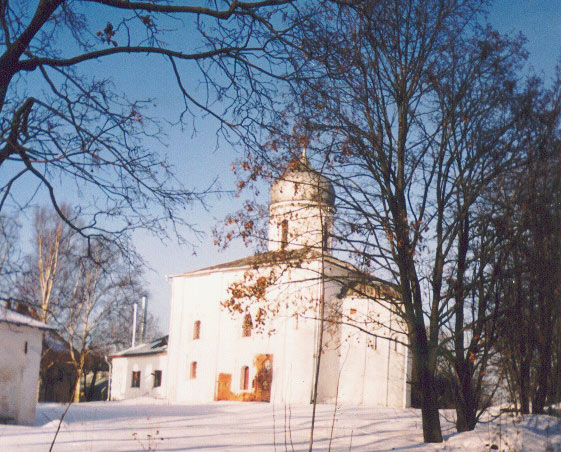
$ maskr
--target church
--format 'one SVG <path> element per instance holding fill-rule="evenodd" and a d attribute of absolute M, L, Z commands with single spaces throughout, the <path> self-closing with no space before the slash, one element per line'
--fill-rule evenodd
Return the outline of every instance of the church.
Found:
<path fill-rule="evenodd" d="M 170 277 L 172 290 L 169 337 L 166 350 L 156 347 L 160 368 L 143 370 L 141 362 L 150 362 L 150 352 L 139 355 L 130 349 L 113 356 L 111 399 L 118 399 L 154 394 L 151 379 L 158 378 L 158 395 L 172 402 L 201 403 L 221 400 L 262 401 L 285 404 L 320 403 L 358 404 L 398 407 L 410 407 L 411 393 L 410 380 L 411 364 L 404 325 L 394 311 L 399 292 L 391 284 L 360 272 L 350 264 L 334 256 L 331 250 L 331 232 L 336 211 L 334 188 L 328 180 L 313 169 L 304 155 L 270 186 L 268 252 Z"/>

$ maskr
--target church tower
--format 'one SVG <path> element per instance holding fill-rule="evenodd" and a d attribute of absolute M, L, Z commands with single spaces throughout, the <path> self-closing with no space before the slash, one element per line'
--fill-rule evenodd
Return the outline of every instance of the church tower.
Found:
<path fill-rule="evenodd" d="M 332 185 L 328 179 L 312 168 L 304 152 L 301 158 L 293 163 L 289 167 L 281 176 L 272 183 L 270 191 L 269 220 L 269 251 L 292 250 L 307 248 L 319 251 L 323 248 L 328 251 L 333 222 L 335 193 Z"/>

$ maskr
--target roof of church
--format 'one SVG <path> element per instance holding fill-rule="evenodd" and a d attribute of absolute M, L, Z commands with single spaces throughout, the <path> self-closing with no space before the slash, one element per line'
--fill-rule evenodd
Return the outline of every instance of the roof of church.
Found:
<path fill-rule="evenodd" d="M 214 271 L 218 271 L 248 267 L 258 268 L 260 266 L 265 266 L 286 263 L 292 263 L 300 261 L 319 259 L 321 254 L 312 250 L 301 248 L 303 249 L 270 251 L 223 263 L 172 276 L 173 277 L 187 276 Z M 355 269 L 352 265 L 341 260 L 327 255 L 325 259 L 332 263 L 352 269 Z"/>
<path fill-rule="evenodd" d="M 189 272 L 178 276 L 215 270 L 220 270 L 244 267 L 257 267 L 263 265 L 279 264 L 285 262 L 290 262 L 307 258 L 313 258 L 312 254 L 316 254 L 307 249 L 301 248 L 303 249 L 270 251 L 223 263 Z"/>
<path fill-rule="evenodd" d="M 261 266 L 267 266 L 285 263 L 297 264 L 300 262 L 313 260 L 321 258 L 321 253 L 317 251 L 301 248 L 303 249 L 270 251 L 258 254 L 189 272 L 171 276 L 172 277 L 191 276 L 218 271 L 224 271 L 249 267 L 256 269 Z M 396 297 L 398 288 L 396 285 L 368 274 L 358 269 L 351 264 L 335 257 L 331 256 L 323 256 L 326 261 L 341 268 L 346 268 L 356 276 L 351 279 L 346 279 L 339 295 L 341 297 L 348 295 L 351 293 L 360 294 L 365 294 L 366 292 L 360 289 L 360 285 L 377 286 L 383 285 L 390 289 L 390 293 L 392 297 Z"/>

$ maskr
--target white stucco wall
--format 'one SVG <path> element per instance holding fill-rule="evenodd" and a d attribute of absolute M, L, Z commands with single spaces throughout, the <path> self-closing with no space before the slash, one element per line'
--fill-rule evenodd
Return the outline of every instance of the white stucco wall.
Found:
<path fill-rule="evenodd" d="M 167 364 L 167 355 L 163 353 L 153 355 L 112 357 L 111 362 L 111 377 L 110 396 L 111 400 L 120 400 L 148 396 L 156 398 L 163 398 L 166 396 Z M 132 371 L 140 371 L 140 387 L 132 387 Z M 154 387 L 154 370 L 162 371 L 161 385 L 158 387 Z"/>
<path fill-rule="evenodd" d="M 320 262 L 316 260 L 306 268 L 287 270 L 268 292 L 267 298 L 279 307 L 279 311 L 267 323 L 264 334 L 253 333 L 250 337 L 242 337 L 243 314 L 233 315 L 220 306 L 229 297 L 227 289 L 234 282 L 242 280 L 247 269 L 224 269 L 174 277 L 172 281 L 172 297 L 168 354 L 168 398 L 174 401 L 207 403 L 215 399 L 219 373 L 231 374 L 231 392 L 240 393 L 241 368 L 248 366 L 250 370 L 250 383 L 255 376 L 254 357 L 260 354 L 273 354 L 273 377 L 270 401 L 281 403 L 309 403 L 312 395 L 319 330 L 319 300 L 321 291 Z M 367 338 L 356 329 L 326 322 L 317 400 L 321 403 L 338 401 L 344 403 L 393 406 L 408 406 L 405 393 L 406 346 L 400 345 L 395 351 L 393 342 L 379 340 L 377 348 L 369 347 Z M 338 300 L 342 278 L 335 276 L 324 281 L 327 316 L 333 310 L 364 309 L 371 309 L 370 315 L 377 315 L 381 323 L 389 322 L 389 313 L 381 304 L 373 303 L 369 308 L 364 299 Z M 347 270 L 327 263 L 324 270 L 329 274 L 342 276 Z M 200 336 L 197 340 L 192 337 L 195 321 L 201 321 Z M 197 378 L 190 378 L 191 362 L 197 362 Z M 264 268 L 256 274 L 266 274 L 269 270 Z"/>
<path fill-rule="evenodd" d="M 307 201 L 278 202 L 270 206 L 270 214 L 268 235 L 269 239 L 269 250 L 273 251 L 281 249 L 282 241 L 282 221 L 287 219 L 288 233 L 285 249 L 290 250 L 304 248 L 321 249 L 322 240 L 324 234 L 331 230 L 333 219 L 333 208 L 326 206 L 322 206 L 320 215 L 320 209 L 317 204 L 307 202 Z"/>
<path fill-rule="evenodd" d="M 14 422 L 20 424 L 33 425 L 35 420 L 35 414 L 37 387 L 42 347 L 42 330 L 26 326 L 19 326 L 1 322 L 0 327 L 0 417 L 6 422 Z"/>
<path fill-rule="evenodd" d="M 348 297 L 343 300 L 341 311 L 346 324 L 341 327 L 340 363 L 341 373 L 338 399 L 341 403 L 399 407 L 410 407 L 410 371 L 407 341 L 404 327 L 396 315 L 392 314 L 387 304 L 381 301 L 374 301 L 358 297 Z M 372 336 L 360 331 L 357 327 L 370 331 Z"/>
<path fill-rule="evenodd" d="M 313 299 L 317 300 L 318 282 L 309 282 L 310 274 L 304 275 L 307 271 L 296 269 L 284 275 L 271 291 L 270 297 L 279 300 L 282 309 L 267 323 L 264 334 L 258 334 L 254 329 L 250 337 L 242 337 L 243 314 L 233 315 L 219 305 L 228 298 L 227 290 L 230 284 L 243 278 L 244 270 L 218 271 L 197 275 L 174 277 L 172 281 L 172 298 L 169 345 L 169 386 L 168 395 L 171 400 L 191 402 L 207 402 L 215 399 L 218 375 L 224 373 L 232 375 L 231 392 L 240 392 L 241 369 L 245 366 L 250 367 L 250 382 L 255 377 L 254 359 L 257 354 L 273 354 L 273 378 L 271 390 L 271 401 L 305 403 L 310 402 L 314 360 L 316 324 L 312 314 L 309 318 L 293 316 L 295 309 L 293 305 L 303 298 L 308 302 Z M 200 339 L 193 339 L 193 326 L 196 321 L 201 321 Z M 197 361 L 197 379 L 190 378 L 190 364 Z"/>

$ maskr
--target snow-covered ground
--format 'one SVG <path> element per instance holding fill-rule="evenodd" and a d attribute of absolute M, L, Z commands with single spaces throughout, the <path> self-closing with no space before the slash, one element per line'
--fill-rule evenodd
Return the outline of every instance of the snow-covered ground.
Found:
<path fill-rule="evenodd" d="M 63 421 L 53 451 L 87 451 L 225 451 L 287 452 L 308 450 L 311 406 L 274 406 L 270 404 L 225 402 L 202 405 L 178 405 L 150 399 L 137 399 L 133 401 L 84 403 L 72 405 Z M 504 414 L 490 423 L 481 424 L 476 431 L 459 434 L 454 433 L 451 412 L 443 413 L 442 421 L 446 442 L 438 445 L 423 444 L 419 410 L 364 407 L 338 407 L 334 414 L 334 406 L 320 405 L 317 410 L 317 421 L 313 451 L 342 451 L 363 452 L 386 451 L 456 451 L 561 452 L 561 419 L 547 416 L 526 416 L 522 419 Z M 35 426 L 0 425 L 0 451 L 48 451 L 65 407 L 58 404 L 39 404 Z"/>

